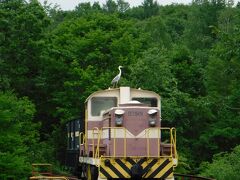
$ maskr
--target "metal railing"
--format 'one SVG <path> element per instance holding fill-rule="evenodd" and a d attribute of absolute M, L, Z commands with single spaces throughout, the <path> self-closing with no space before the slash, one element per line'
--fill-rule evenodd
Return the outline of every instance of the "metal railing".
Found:
<path fill-rule="evenodd" d="M 32 165 L 32 176 L 34 176 L 39 175 L 39 174 L 43 176 L 46 175 L 50 175 L 48 176 L 52 175 L 52 164 L 46 163 L 35 163 L 33 164 Z"/>
<path fill-rule="evenodd" d="M 161 131 L 159 127 L 154 127 L 156 128 L 149 128 L 145 130 L 145 134 L 147 139 L 147 155 L 148 159 L 150 156 L 150 140 L 149 142 L 150 137 L 149 139 L 150 130 L 155 130 L 155 129 L 159 132 L 157 133 L 158 135 L 157 146 L 158 148 L 157 153 L 158 151 L 158 155 L 160 155 L 160 137 Z"/>
<path fill-rule="evenodd" d="M 105 130 L 109 130 L 111 135 L 112 129 L 113 131 L 113 157 L 116 157 L 116 130 L 120 129 L 124 131 L 124 135 L 123 142 L 124 140 L 124 145 L 123 149 L 124 147 L 123 157 L 126 157 L 127 146 L 126 143 L 126 135 L 127 133 L 126 128 L 122 127 L 102 127 L 100 131 L 99 129 L 99 134 L 98 139 L 96 151 L 94 158 L 99 158 L 100 152 L 99 154 L 100 148 L 100 142 L 102 138 L 103 140 L 102 135 L 103 137 L 103 131 Z"/>
<path fill-rule="evenodd" d="M 175 128 L 171 128 L 171 134 L 172 138 L 170 139 L 172 139 L 171 143 L 173 144 L 174 150 L 174 154 L 175 158 L 178 158 L 178 156 L 176 148 L 176 129 Z"/>
<path fill-rule="evenodd" d="M 216 179 L 204 177 L 193 175 L 188 175 L 184 174 L 174 173 L 174 178 L 177 180 L 216 180 Z"/>
<path fill-rule="evenodd" d="M 86 143 L 85 134 L 82 132 L 80 132 L 79 135 L 79 146 L 81 151 L 81 145 L 83 145 L 85 150 L 87 150 Z"/>
<path fill-rule="evenodd" d="M 176 141 L 176 130 L 175 128 L 159 127 L 152 127 L 154 128 L 149 128 L 144 132 L 146 132 L 147 144 L 147 156 L 150 157 L 150 135 L 149 135 L 151 130 L 157 130 L 157 149 L 158 147 L 157 152 L 158 156 L 156 157 L 171 157 L 175 156 L 175 158 L 177 158 Z M 164 131 L 169 131 L 169 141 L 168 139 L 170 146 L 170 154 L 168 155 L 161 155 L 161 144 L 160 140 L 163 140 L 161 136 L 162 135 Z"/>
<path fill-rule="evenodd" d="M 92 131 L 93 136 L 92 141 L 92 150 L 93 158 L 98 158 L 94 156 L 96 155 L 95 152 L 95 140 L 94 135 L 96 134 L 98 138 L 99 136 L 99 128 L 95 127 L 94 127 Z M 98 152 L 99 155 L 99 144 L 101 143 L 97 144 L 96 153 Z M 95 132 L 96 131 L 98 132 Z"/>
<path fill-rule="evenodd" d="M 175 128 L 157 127 L 152 127 L 154 128 L 149 128 L 145 130 L 145 134 L 142 136 L 145 136 L 147 140 L 147 157 L 173 157 L 177 159 L 178 157 L 176 147 L 176 130 Z M 102 134 L 107 132 L 103 130 L 109 130 L 110 132 L 109 136 L 114 136 L 110 138 L 113 139 L 113 156 L 111 157 L 116 157 L 116 138 L 117 140 L 116 130 L 118 130 L 120 129 L 124 131 L 124 135 L 123 139 L 124 143 L 124 147 L 123 157 L 126 157 L 127 151 L 127 142 L 126 144 L 127 138 L 127 132 L 126 128 L 122 127 L 103 127 L 99 130 L 98 128 L 94 128 L 93 130 L 93 134 L 92 145 L 93 158 L 99 158 L 100 156 L 100 141 L 104 139 Z M 170 153 L 169 155 L 165 155 L 161 154 L 161 133 L 165 131 L 169 131 L 169 141 L 168 139 L 170 146 Z M 151 130 L 153 132 L 154 130 L 157 131 L 157 156 L 151 156 L 150 153 L 150 138 L 151 138 L 150 134 Z M 96 148 L 95 147 L 95 141 L 94 134 L 98 134 Z M 128 133 L 129 136 L 134 136 L 132 135 Z"/>

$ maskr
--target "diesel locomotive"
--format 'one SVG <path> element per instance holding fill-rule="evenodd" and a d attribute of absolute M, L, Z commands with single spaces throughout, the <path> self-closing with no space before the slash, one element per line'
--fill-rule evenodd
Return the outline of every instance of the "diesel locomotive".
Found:
<path fill-rule="evenodd" d="M 151 91 L 126 87 L 121 87 L 117 88 L 111 88 L 95 92 L 88 97 L 85 102 L 85 117 L 83 122 L 76 120 L 69 122 L 68 127 L 68 148 L 69 152 L 78 152 L 76 153 L 70 153 L 69 159 L 74 159 L 78 162 L 76 170 L 78 174 L 79 178 L 91 180 L 104 179 L 174 179 L 173 171 L 178 162 L 178 157 L 176 147 L 176 132 L 175 128 L 165 127 L 161 127 L 161 99 L 159 95 Z"/>

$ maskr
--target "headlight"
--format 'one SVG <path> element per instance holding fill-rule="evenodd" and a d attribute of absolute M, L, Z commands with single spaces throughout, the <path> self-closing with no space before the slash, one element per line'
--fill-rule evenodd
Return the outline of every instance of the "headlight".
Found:
<path fill-rule="evenodd" d="M 156 126 L 156 119 L 150 118 L 149 121 L 149 126 L 152 127 Z"/>
<path fill-rule="evenodd" d="M 115 116 L 115 122 L 116 126 L 122 126 L 123 122 L 123 119 L 121 115 L 121 117 Z"/>
<path fill-rule="evenodd" d="M 156 121 L 157 123 L 156 119 L 156 115 L 158 111 L 156 109 L 152 109 L 148 111 L 149 117 L 150 115 L 149 120 L 149 126 L 151 127 L 155 127 L 156 125 Z"/>
<path fill-rule="evenodd" d="M 152 109 L 148 111 L 148 114 L 152 116 L 153 115 L 155 115 L 158 111 L 156 109 Z"/>
<path fill-rule="evenodd" d="M 115 122 L 116 126 L 122 126 L 123 124 L 123 114 L 126 112 L 123 110 L 115 110 Z"/>

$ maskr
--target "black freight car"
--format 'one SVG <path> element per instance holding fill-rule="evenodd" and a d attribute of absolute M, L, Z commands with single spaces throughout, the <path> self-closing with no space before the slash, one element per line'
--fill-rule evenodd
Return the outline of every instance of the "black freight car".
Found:
<path fill-rule="evenodd" d="M 80 132 L 84 132 L 84 123 L 83 119 L 79 118 L 78 118 L 70 120 L 66 123 L 67 137 L 67 149 L 66 156 L 65 165 L 71 169 L 74 174 L 77 174 L 75 173 L 80 171 L 78 171 L 79 155 L 79 134 Z"/>

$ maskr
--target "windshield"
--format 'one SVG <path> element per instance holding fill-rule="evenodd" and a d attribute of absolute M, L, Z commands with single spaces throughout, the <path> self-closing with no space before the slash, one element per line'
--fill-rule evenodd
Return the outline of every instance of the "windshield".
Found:
<path fill-rule="evenodd" d="M 147 105 L 151 107 L 157 107 L 157 98 L 153 98 L 143 97 L 135 97 L 131 99 L 134 100 L 135 100 Z"/>
<path fill-rule="evenodd" d="M 94 116 L 99 116 L 101 115 L 101 111 L 107 110 L 108 109 L 112 107 L 116 107 L 117 105 L 117 98 L 115 97 L 93 97 L 91 100 L 91 115 Z"/>

